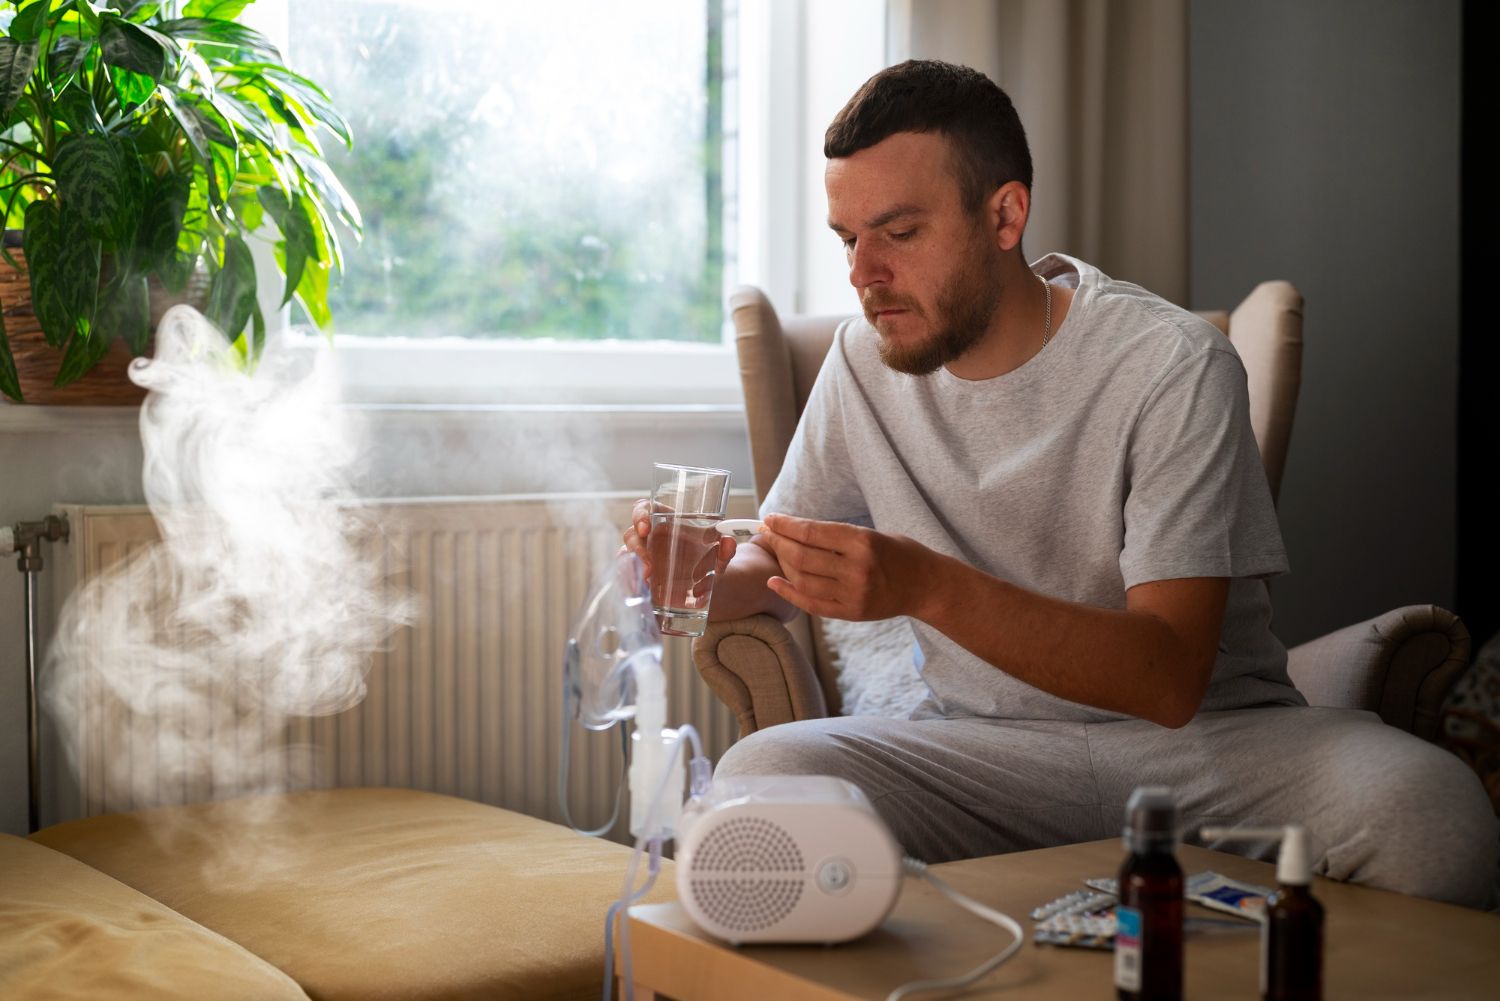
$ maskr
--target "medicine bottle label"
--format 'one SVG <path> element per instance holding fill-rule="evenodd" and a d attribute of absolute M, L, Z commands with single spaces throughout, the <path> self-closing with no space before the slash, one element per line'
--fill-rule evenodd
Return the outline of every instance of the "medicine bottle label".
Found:
<path fill-rule="evenodd" d="M 1121 906 L 1116 909 L 1117 927 L 1114 943 L 1114 975 L 1115 985 L 1118 989 L 1128 991 L 1139 991 L 1141 986 L 1141 950 L 1142 914 L 1138 909 Z"/>

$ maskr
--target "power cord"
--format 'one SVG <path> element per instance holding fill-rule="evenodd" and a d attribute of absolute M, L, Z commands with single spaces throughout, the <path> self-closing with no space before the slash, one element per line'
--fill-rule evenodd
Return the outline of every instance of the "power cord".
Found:
<path fill-rule="evenodd" d="M 956 977 L 914 981 L 899 986 L 887 996 L 887 1001 L 899 1001 L 915 993 L 963 988 L 968 986 L 997 968 L 1019 951 L 1025 940 L 1024 931 L 1019 923 L 1004 913 L 989 907 L 961 893 L 933 874 L 925 862 L 909 857 L 903 859 L 903 865 L 909 875 L 925 879 L 951 900 L 972 913 L 1005 929 L 1015 937 L 1007 947 L 966 974 Z"/>

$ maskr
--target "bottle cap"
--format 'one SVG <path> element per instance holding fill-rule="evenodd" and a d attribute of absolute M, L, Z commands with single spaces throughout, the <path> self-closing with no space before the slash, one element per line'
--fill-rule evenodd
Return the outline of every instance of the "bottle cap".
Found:
<path fill-rule="evenodd" d="M 1299 825 L 1287 825 L 1283 830 L 1281 847 L 1278 859 L 1277 882 L 1283 885 L 1292 885 L 1305 886 L 1310 884 L 1311 874 L 1307 830 Z"/>
<path fill-rule="evenodd" d="M 1177 811 L 1175 801 L 1170 789 L 1161 786 L 1137 787 L 1129 799 L 1126 809 L 1126 824 L 1123 833 L 1127 846 L 1134 848 L 1153 844 L 1174 843 L 1176 839 Z"/>

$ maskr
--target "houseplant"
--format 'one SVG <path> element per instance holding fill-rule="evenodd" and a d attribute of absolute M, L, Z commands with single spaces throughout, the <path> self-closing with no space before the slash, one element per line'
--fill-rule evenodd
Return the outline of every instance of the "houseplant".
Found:
<path fill-rule="evenodd" d="M 121 339 L 139 356 L 149 343 L 148 277 L 176 292 L 201 268 L 209 276 L 205 312 L 251 366 L 264 345 L 265 321 L 256 296 L 256 275 L 247 237 L 271 240 L 284 278 L 283 305 L 295 296 L 316 324 L 327 326 L 329 271 L 343 267 L 336 221 L 359 236 L 359 210 L 322 158 L 320 128 L 348 145 L 349 128 L 320 86 L 289 69 L 270 40 L 236 20 L 252 0 L 109 0 L 25 0 L 0 6 L 0 201 L 7 229 L 19 228 L 36 320 L 59 361 L 55 386 L 75 381 Z M 0 391 L 20 400 L 21 391 L 9 340 L 0 323 Z M 20 256 L 0 247 L 10 266 L 21 268 Z"/>

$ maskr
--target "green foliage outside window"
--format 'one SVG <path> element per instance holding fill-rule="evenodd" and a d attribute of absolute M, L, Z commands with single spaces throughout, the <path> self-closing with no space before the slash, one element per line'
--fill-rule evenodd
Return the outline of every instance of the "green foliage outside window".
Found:
<path fill-rule="evenodd" d="M 352 150 L 330 150 L 330 163 L 364 210 L 364 242 L 346 258 L 345 278 L 328 296 L 338 333 L 371 336 L 719 341 L 723 324 L 721 0 L 699 7 L 701 62 L 690 105 L 678 109 L 686 151 L 674 169 L 680 184 L 626 183 L 599 179 L 625 150 L 599 144 L 597 164 L 570 153 L 546 164 L 517 147 L 540 143 L 535 118 L 493 112 L 494 102 L 526 102 L 527 59 L 552 45 L 565 53 L 578 40 L 563 9 L 555 31 L 508 38 L 488 17 L 516 16 L 514 10 L 459 4 L 440 19 L 419 5 L 363 0 L 294 0 L 293 19 L 299 26 L 293 50 L 348 116 L 357 141 Z M 584 110 L 605 116 L 631 113 L 638 83 L 625 79 L 604 81 L 611 98 Z M 571 51 L 578 74 L 589 73 L 589 54 Z M 640 52 L 643 74 L 660 56 Z M 675 5 L 675 17 L 693 17 L 693 6 Z"/>

